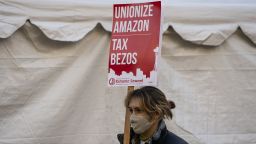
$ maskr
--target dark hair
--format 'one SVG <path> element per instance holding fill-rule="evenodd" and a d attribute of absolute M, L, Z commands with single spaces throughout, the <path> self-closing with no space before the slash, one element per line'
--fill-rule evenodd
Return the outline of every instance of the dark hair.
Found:
<path fill-rule="evenodd" d="M 172 101 L 168 101 L 166 98 L 166 97 L 162 91 L 155 87 L 151 86 L 146 86 L 141 88 L 140 88 L 130 92 L 126 97 L 125 101 L 125 105 L 127 109 L 131 100 L 131 99 L 136 98 L 140 99 L 142 104 L 145 109 L 145 110 L 149 115 L 152 119 L 152 114 L 156 113 L 159 114 L 161 119 L 168 118 L 172 119 L 172 114 L 171 109 L 175 108 L 175 103 Z"/>

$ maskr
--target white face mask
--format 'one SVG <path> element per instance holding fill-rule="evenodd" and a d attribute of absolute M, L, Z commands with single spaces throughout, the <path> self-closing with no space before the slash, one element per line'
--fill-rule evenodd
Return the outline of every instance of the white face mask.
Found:
<path fill-rule="evenodd" d="M 130 120 L 131 126 L 136 134 L 141 134 L 147 130 L 151 127 L 152 123 L 150 120 L 149 122 L 149 118 L 145 116 L 140 116 L 140 115 L 138 116 L 133 113 L 130 117 Z"/>

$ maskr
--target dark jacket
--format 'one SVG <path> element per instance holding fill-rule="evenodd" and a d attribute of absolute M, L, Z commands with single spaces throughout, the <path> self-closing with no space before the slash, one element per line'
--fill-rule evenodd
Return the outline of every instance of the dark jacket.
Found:
<path fill-rule="evenodd" d="M 167 130 L 166 126 L 164 125 L 165 126 L 161 129 L 160 133 L 160 137 L 157 139 L 152 139 L 152 144 L 188 144 L 187 142 L 173 133 Z M 117 136 L 120 143 L 121 144 L 123 144 L 123 140 L 124 136 L 123 134 L 118 134 Z M 133 139 L 135 135 L 134 131 L 133 131 L 131 127 L 131 139 Z M 130 144 L 132 144 L 131 141 Z"/>

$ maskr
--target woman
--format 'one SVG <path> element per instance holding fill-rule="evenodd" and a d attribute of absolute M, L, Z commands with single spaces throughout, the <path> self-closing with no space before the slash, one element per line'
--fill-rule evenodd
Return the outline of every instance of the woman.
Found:
<path fill-rule="evenodd" d="M 172 114 L 171 109 L 175 108 L 175 104 L 171 101 L 167 101 L 166 97 L 162 91 L 155 87 L 150 86 L 146 86 L 139 89 L 133 91 L 128 94 L 125 100 L 125 105 L 129 110 L 131 114 L 130 118 L 131 128 L 131 134 L 130 143 L 133 144 L 188 144 L 187 142 L 173 133 L 167 130 L 165 123 L 163 119 L 168 118 L 172 119 Z M 121 144 L 123 143 L 123 134 L 119 134 L 118 139 Z"/>

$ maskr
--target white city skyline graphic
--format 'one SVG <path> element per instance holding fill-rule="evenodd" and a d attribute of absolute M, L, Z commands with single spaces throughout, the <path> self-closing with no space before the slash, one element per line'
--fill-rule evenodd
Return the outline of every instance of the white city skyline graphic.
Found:
<path fill-rule="evenodd" d="M 152 71 L 150 71 L 150 73 L 149 77 L 146 77 L 146 76 L 140 68 L 137 68 L 136 71 L 136 75 L 132 72 L 128 72 L 128 73 L 124 71 L 119 75 L 116 74 L 114 70 L 110 68 L 109 70 L 108 77 L 108 85 L 111 86 L 129 86 L 127 85 L 134 86 L 151 85 L 156 85 L 157 81 L 157 58 L 159 49 L 157 46 L 153 51 L 155 54 L 155 60 L 154 67 Z"/>

